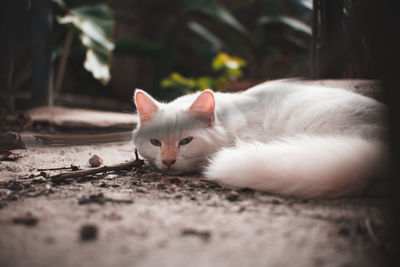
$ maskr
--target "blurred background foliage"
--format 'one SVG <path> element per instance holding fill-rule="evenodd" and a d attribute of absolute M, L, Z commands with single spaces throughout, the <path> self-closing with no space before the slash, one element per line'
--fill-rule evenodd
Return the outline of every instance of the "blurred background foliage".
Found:
<path fill-rule="evenodd" d="M 142 1 L 120 0 L 53 0 L 55 24 L 53 36 L 53 67 L 55 75 L 56 92 L 60 94 L 74 94 L 99 96 L 112 98 L 125 102 L 130 98 L 134 88 L 143 88 L 159 99 L 168 100 L 185 93 L 207 88 L 224 91 L 233 91 L 242 90 L 254 84 L 265 80 L 285 77 L 302 76 L 308 73 L 308 60 L 311 38 L 312 0 L 174 0 L 166 1 L 152 0 Z"/>
<path fill-rule="evenodd" d="M 97 4 L 87 5 L 70 8 L 67 6 L 63 0 L 56 0 L 56 2 L 65 13 L 64 15 L 58 15 L 56 18 L 59 24 L 71 24 L 78 33 L 81 43 L 86 49 L 86 56 L 84 64 L 85 69 L 92 73 L 93 77 L 105 84 L 109 83 L 110 77 L 109 66 L 111 62 L 111 56 L 114 46 L 111 37 L 114 20 L 111 11 L 107 5 L 103 4 Z M 68 57 L 67 51 L 69 51 L 72 43 L 72 39 L 68 37 L 73 33 L 73 29 L 70 27 L 62 53 L 64 57 Z M 57 58 L 57 52 L 53 55 Z"/>
<path fill-rule="evenodd" d="M 204 76 L 196 78 L 187 78 L 176 72 L 173 72 L 169 77 L 162 80 L 161 85 L 164 88 L 171 88 L 178 89 L 183 92 L 188 93 L 211 88 L 216 91 L 226 91 L 228 84 L 235 81 L 244 75 L 242 69 L 246 66 L 246 62 L 242 59 L 231 56 L 224 52 L 219 52 L 216 57 L 212 61 L 211 66 L 216 75 L 210 76 Z"/>

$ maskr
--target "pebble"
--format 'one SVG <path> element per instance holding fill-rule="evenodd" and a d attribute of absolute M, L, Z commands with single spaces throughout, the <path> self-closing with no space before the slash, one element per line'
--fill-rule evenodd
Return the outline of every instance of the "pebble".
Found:
<path fill-rule="evenodd" d="M 91 167 L 98 167 L 103 164 L 103 159 L 97 155 L 95 154 L 89 159 L 89 163 Z"/>
<path fill-rule="evenodd" d="M 138 188 L 137 187 L 136 192 L 141 193 L 148 193 L 149 191 L 143 188 Z"/>
<path fill-rule="evenodd" d="M 276 205 L 280 205 L 281 203 L 281 201 L 276 199 L 273 199 L 272 202 L 272 204 Z"/>
<path fill-rule="evenodd" d="M 96 225 L 90 224 L 86 224 L 81 227 L 80 234 L 80 239 L 83 241 L 92 241 L 96 239 L 97 237 L 98 230 Z"/>
<path fill-rule="evenodd" d="M 181 194 L 177 194 L 173 197 L 176 199 L 182 199 L 183 197 L 183 195 Z"/>
<path fill-rule="evenodd" d="M 31 180 L 31 184 L 38 184 L 47 183 L 47 179 L 43 177 L 38 177 L 34 178 Z"/>
<path fill-rule="evenodd" d="M 109 174 L 105 176 L 104 179 L 114 179 L 118 177 L 118 175 L 114 174 Z"/>
<path fill-rule="evenodd" d="M 232 202 L 235 201 L 239 200 L 239 194 L 237 192 L 233 191 L 229 193 L 228 193 L 226 197 L 227 200 Z"/>
<path fill-rule="evenodd" d="M 212 234 L 208 231 L 201 231 L 193 229 L 185 229 L 180 233 L 184 236 L 196 236 L 204 240 L 204 241 L 208 241 L 210 239 L 211 235 Z"/>

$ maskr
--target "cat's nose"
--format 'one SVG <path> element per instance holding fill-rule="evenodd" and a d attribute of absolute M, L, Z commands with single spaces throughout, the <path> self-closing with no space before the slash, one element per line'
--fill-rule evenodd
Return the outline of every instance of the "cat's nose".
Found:
<path fill-rule="evenodd" d="M 172 166 L 176 161 L 175 159 L 170 159 L 168 160 L 163 160 L 162 162 L 168 167 Z"/>

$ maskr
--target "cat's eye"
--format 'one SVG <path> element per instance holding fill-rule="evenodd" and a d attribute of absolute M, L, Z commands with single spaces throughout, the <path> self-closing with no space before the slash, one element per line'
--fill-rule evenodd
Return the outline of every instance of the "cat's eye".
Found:
<path fill-rule="evenodd" d="M 193 140 L 193 137 L 188 137 L 183 139 L 179 142 L 179 146 L 185 145 L 189 143 Z"/>
<path fill-rule="evenodd" d="M 161 146 L 162 145 L 160 141 L 156 139 L 150 139 L 151 144 L 155 146 Z"/>

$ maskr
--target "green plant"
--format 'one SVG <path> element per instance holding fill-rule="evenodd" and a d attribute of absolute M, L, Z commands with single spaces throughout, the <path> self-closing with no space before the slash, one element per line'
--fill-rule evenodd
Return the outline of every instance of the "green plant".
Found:
<path fill-rule="evenodd" d="M 143 12 L 138 4 L 139 10 L 116 10 L 113 17 L 104 0 L 64 0 L 69 6 L 60 16 L 60 22 L 69 24 L 75 35 L 78 31 L 80 38 L 80 61 L 83 56 L 83 48 L 86 55 L 86 68 L 105 84 L 110 79 L 109 64 L 112 54 L 117 53 L 134 55 L 135 61 L 132 65 L 140 64 L 142 59 L 152 64 L 147 73 L 151 73 L 152 79 L 144 78 L 140 86 L 148 88 L 154 96 L 163 99 L 172 98 L 188 90 L 192 92 L 196 88 L 212 87 L 222 91 L 232 79 L 227 69 L 223 71 L 210 68 L 210 62 L 222 51 L 242 58 L 247 64 L 245 79 L 254 80 L 273 78 L 283 73 L 289 73 L 300 64 L 296 62 L 303 62 L 302 69 L 306 70 L 304 63 L 307 59 L 311 30 L 310 26 L 312 0 L 177 0 L 167 4 L 155 1 L 143 6 L 149 8 L 163 7 L 155 20 L 158 27 L 143 27 L 146 31 L 141 31 L 142 27 L 138 24 L 145 21 L 135 19 L 135 12 Z M 136 23 L 133 35 L 120 36 L 113 44 L 110 34 L 114 19 Z M 101 29 L 101 40 L 97 39 L 84 29 L 85 19 L 97 26 L 91 29 Z M 87 12 L 91 9 L 79 9 L 83 7 L 98 8 L 97 12 Z M 76 37 L 71 45 L 76 46 Z M 137 66 L 140 71 L 148 71 Z"/>
<path fill-rule="evenodd" d="M 74 32 L 78 33 L 81 44 L 86 48 L 86 58 L 83 64 L 85 69 L 92 73 L 93 77 L 99 80 L 104 84 L 108 83 L 111 77 L 109 68 L 112 56 L 112 52 L 114 48 L 114 44 L 111 38 L 111 33 L 114 22 L 113 16 L 108 6 L 104 3 L 100 3 L 88 5 L 82 5 L 71 8 L 67 7 L 63 0 L 56 0 L 57 3 L 63 10 L 65 14 L 57 16 L 58 23 L 71 25 Z M 71 46 L 71 41 L 64 47 L 66 47 Z"/>
<path fill-rule="evenodd" d="M 187 93 L 210 88 L 219 91 L 225 91 L 227 84 L 243 76 L 243 72 L 242 69 L 246 66 L 246 62 L 242 59 L 235 57 L 231 56 L 224 52 L 220 52 L 212 61 L 211 66 L 216 75 L 214 76 L 204 76 L 197 78 L 187 78 L 177 72 L 173 72 L 168 78 L 163 79 L 161 83 L 162 87 L 167 88 L 172 88 L 179 89 Z"/>
<path fill-rule="evenodd" d="M 180 0 L 183 10 L 170 18 L 165 29 L 165 39 L 159 59 L 159 73 L 155 80 L 163 87 L 174 88 L 179 88 L 183 91 L 193 91 L 197 88 L 212 87 L 223 90 L 229 80 L 220 78 L 220 82 L 215 82 L 219 79 L 209 75 L 194 79 L 186 78 L 199 76 L 198 66 L 208 61 L 221 51 L 234 55 L 238 55 L 246 61 L 248 66 L 245 77 L 252 79 L 262 79 L 268 77 L 275 77 L 283 72 L 287 74 L 291 72 L 307 71 L 304 65 L 299 68 L 299 64 L 284 64 L 284 62 L 306 62 L 311 39 L 311 28 L 312 0 L 270 0 L 236 1 L 237 11 L 233 6 L 228 9 L 222 6 L 221 1 L 205 0 Z M 252 17 L 245 25 L 233 14 L 240 16 L 242 10 L 256 10 L 257 15 Z M 189 51 L 191 61 L 196 57 L 196 64 L 192 64 L 179 54 L 182 50 Z M 177 31 L 191 41 L 184 44 L 177 44 Z M 181 46 L 180 50 L 175 50 L 177 45 Z M 157 83 L 154 87 L 157 90 Z M 184 24 L 186 29 L 182 29 Z M 225 73 L 225 77 L 230 76 Z M 185 85 L 189 89 L 184 89 Z"/>

